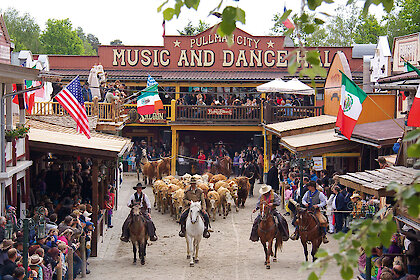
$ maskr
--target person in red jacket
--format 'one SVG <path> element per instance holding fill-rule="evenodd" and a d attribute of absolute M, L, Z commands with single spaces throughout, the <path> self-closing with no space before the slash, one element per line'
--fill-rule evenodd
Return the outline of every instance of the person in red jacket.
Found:
<path fill-rule="evenodd" d="M 199 170 L 200 174 L 203 174 L 205 172 L 206 164 L 206 157 L 201 149 L 198 157 L 199 161 Z"/>
<path fill-rule="evenodd" d="M 113 226 L 111 222 L 115 200 L 115 191 L 112 185 L 109 185 L 108 190 L 105 201 L 105 206 L 107 211 L 108 217 L 108 221 L 107 226 L 108 224 L 108 228 L 112 228 Z"/>

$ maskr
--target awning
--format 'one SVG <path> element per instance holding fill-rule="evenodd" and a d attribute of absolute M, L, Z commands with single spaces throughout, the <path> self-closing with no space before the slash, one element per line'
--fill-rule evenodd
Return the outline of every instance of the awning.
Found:
<path fill-rule="evenodd" d="M 347 140 L 336 137 L 335 134 L 334 129 L 325 130 L 302 134 L 284 137 L 280 138 L 280 144 L 292 152 L 299 155 L 301 157 L 306 157 L 320 155 L 327 153 L 341 151 L 345 150 L 349 150 L 355 147 L 357 145 L 353 145 Z"/>
<path fill-rule="evenodd" d="M 257 86 L 257 91 L 262 92 L 276 92 L 288 94 L 310 95 L 314 95 L 315 94 L 315 90 L 309 86 L 295 78 L 294 78 L 289 81 L 285 82 L 281 79 L 276 79 L 267 83 Z"/>
<path fill-rule="evenodd" d="M 94 132 L 91 133 L 91 137 L 89 140 L 86 136 L 77 133 L 75 129 L 63 127 L 32 120 L 30 122 L 31 128 L 28 134 L 30 149 L 45 152 L 57 153 L 78 156 L 85 156 L 105 158 L 115 158 L 121 156 L 125 151 L 131 147 L 131 140 L 123 137 Z"/>
<path fill-rule="evenodd" d="M 419 171 L 412 168 L 408 168 L 403 166 L 393 166 L 383 169 L 379 169 L 353 173 L 348 173 L 344 175 L 339 175 L 340 180 L 340 184 L 348 187 L 360 192 L 368 194 L 378 196 L 376 197 L 392 196 L 393 192 L 386 191 L 386 187 L 392 182 L 395 182 L 402 185 L 407 185 L 411 184 L 414 180 Z"/>
<path fill-rule="evenodd" d="M 330 129 L 335 127 L 336 120 L 336 116 L 324 115 L 312 117 L 282 122 L 266 125 L 264 126 L 266 130 L 280 137 L 290 136 L 293 135 L 323 130 Z"/>
<path fill-rule="evenodd" d="M 403 134 L 403 130 L 400 128 L 404 126 L 404 121 L 403 117 L 398 119 L 392 120 L 392 119 L 374 122 L 361 124 L 357 124 L 355 127 L 350 140 L 356 142 L 376 147 L 386 146 L 390 146 L 394 144 Z M 337 128 L 338 137 L 344 138 L 341 133 L 340 134 Z M 394 122 L 397 122 L 400 126 L 399 126 Z"/>

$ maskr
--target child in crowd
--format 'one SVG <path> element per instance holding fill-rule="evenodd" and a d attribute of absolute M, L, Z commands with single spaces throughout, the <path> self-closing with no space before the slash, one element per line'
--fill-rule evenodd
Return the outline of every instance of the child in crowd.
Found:
<path fill-rule="evenodd" d="M 293 193 L 291 188 L 288 184 L 287 186 L 286 184 L 284 194 L 285 204 L 286 212 L 285 216 L 286 214 L 287 216 L 291 214 L 291 212 L 288 205 L 289 203 L 290 198 L 292 197 L 292 193 Z"/>

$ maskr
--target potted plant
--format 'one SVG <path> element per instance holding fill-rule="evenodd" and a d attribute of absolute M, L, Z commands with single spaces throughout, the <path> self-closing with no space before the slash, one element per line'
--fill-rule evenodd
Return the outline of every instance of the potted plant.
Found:
<path fill-rule="evenodd" d="M 16 128 L 17 133 L 17 137 L 20 138 L 24 138 L 28 132 L 29 132 L 30 128 L 29 126 L 21 125 Z"/>
<path fill-rule="evenodd" d="M 19 137 L 19 135 L 16 129 L 12 129 L 10 130 L 6 130 L 5 133 L 5 138 L 7 142 L 11 142 L 17 138 Z"/>

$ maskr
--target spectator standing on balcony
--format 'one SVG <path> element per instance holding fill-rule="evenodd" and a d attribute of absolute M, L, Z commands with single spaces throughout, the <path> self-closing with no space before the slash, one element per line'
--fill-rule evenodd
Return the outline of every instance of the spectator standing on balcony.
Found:
<path fill-rule="evenodd" d="M 119 98 L 114 92 L 110 91 L 108 91 L 105 96 L 105 98 L 104 102 L 107 103 L 112 103 L 117 100 L 119 100 Z"/>
<path fill-rule="evenodd" d="M 300 100 L 296 97 L 297 96 L 293 94 L 292 96 L 291 94 L 292 102 L 292 106 L 301 106 Z"/>
<path fill-rule="evenodd" d="M 291 108 L 286 108 L 285 110 L 286 116 L 293 116 L 293 112 Z M 284 105 L 284 106 L 289 107 L 293 106 L 292 105 L 292 103 L 290 99 L 288 99 Z"/>
<path fill-rule="evenodd" d="M 82 90 L 82 94 L 85 102 L 92 102 L 92 94 L 87 83 L 86 82 L 83 86 Z"/>

